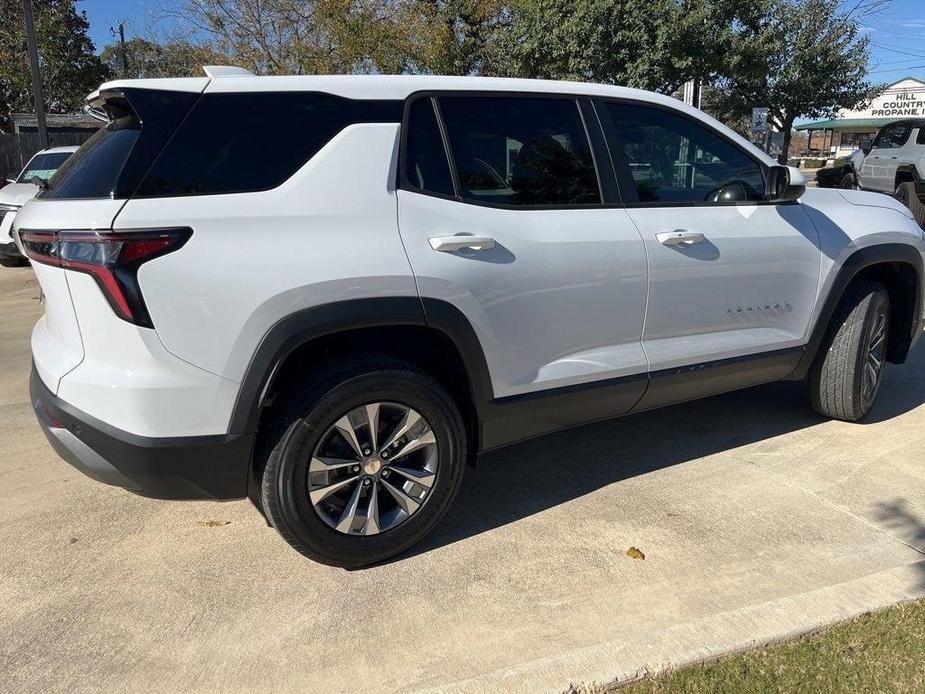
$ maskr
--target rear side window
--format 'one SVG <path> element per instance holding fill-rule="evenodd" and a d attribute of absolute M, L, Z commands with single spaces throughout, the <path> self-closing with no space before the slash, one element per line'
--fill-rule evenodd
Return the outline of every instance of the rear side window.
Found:
<path fill-rule="evenodd" d="M 404 163 L 406 179 L 412 188 L 450 196 L 455 195 L 444 144 L 436 118 L 431 97 L 416 99 L 411 105 L 409 111 L 405 163 Z"/>
<path fill-rule="evenodd" d="M 104 108 L 110 120 L 106 126 L 98 131 L 61 165 L 49 181 L 48 187 L 36 196 L 45 199 L 124 198 L 131 195 L 143 174 L 198 96 L 191 93 L 148 90 L 125 89 L 107 94 Z"/>
<path fill-rule="evenodd" d="M 313 156 L 335 135 L 350 124 L 365 122 L 400 122 L 402 101 L 353 100 L 327 94 L 298 92 L 207 93 L 197 102 L 155 162 L 137 191 L 136 197 L 163 197 L 253 192 L 271 189 L 281 184 Z"/>
<path fill-rule="evenodd" d="M 925 125 L 919 127 L 918 133 L 916 141 L 916 144 L 925 144 Z"/>
<path fill-rule="evenodd" d="M 445 96 L 438 99 L 448 137 L 460 188 L 459 195 L 466 201 L 517 206 L 551 205 L 564 206 L 601 203 L 601 194 L 588 141 L 576 100 L 570 99 L 535 97 Z"/>

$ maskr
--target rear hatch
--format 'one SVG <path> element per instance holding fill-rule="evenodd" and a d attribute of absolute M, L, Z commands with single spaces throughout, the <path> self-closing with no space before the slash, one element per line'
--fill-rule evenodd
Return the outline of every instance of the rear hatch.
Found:
<path fill-rule="evenodd" d="M 152 162 L 209 81 L 204 79 L 126 81 L 107 84 L 88 99 L 91 110 L 107 119 L 107 124 L 83 145 L 51 178 L 47 187 L 21 209 L 14 219 L 14 229 L 20 238 L 53 239 L 61 232 L 93 232 L 103 235 L 110 233 L 116 217 Z M 85 353 L 80 333 L 80 319 L 75 310 L 68 279 L 75 271 L 58 266 L 54 258 L 56 252 L 52 242 L 42 246 L 33 242 L 32 264 L 44 296 L 44 314 L 33 331 L 32 346 L 36 369 L 45 384 L 56 394 L 62 377 L 81 363 Z"/>

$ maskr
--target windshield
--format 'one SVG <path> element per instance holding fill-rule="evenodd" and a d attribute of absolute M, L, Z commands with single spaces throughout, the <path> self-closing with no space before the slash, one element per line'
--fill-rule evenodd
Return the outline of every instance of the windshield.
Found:
<path fill-rule="evenodd" d="M 16 181 L 18 183 L 23 183 L 30 182 L 33 177 L 37 176 L 47 181 L 55 172 L 68 158 L 72 152 L 59 152 L 57 153 L 40 153 L 33 157 L 26 166 Z"/>

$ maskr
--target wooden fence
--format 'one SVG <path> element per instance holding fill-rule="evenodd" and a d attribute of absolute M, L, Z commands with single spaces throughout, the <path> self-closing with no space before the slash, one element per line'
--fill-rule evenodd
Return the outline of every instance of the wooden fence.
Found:
<path fill-rule="evenodd" d="M 8 178 L 16 178 L 23 167 L 40 148 L 38 132 L 26 131 L 12 134 L 0 133 L 0 185 Z M 81 128 L 57 128 L 49 130 L 49 147 L 72 145 L 79 145 L 91 137 L 95 131 Z"/>

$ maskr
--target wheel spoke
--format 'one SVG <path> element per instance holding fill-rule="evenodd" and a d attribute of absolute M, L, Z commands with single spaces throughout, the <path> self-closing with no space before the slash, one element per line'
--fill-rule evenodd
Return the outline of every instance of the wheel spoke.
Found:
<path fill-rule="evenodd" d="M 374 480 L 369 496 L 369 502 L 367 512 L 367 520 L 363 529 L 363 535 L 369 535 L 378 534 L 380 531 L 378 503 L 378 482 Z"/>
<path fill-rule="evenodd" d="M 357 437 L 356 431 L 351 422 L 348 414 L 342 417 L 335 423 L 334 427 L 350 445 L 359 459 L 364 457 L 361 446 Z"/>
<path fill-rule="evenodd" d="M 435 473 L 425 470 L 417 470 L 396 466 L 390 466 L 390 470 L 397 472 L 414 482 L 430 489 L 433 485 L 436 475 Z"/>
<path fill-rule="evenodd" d="M 384 479 L 381 480 L 384 487 L 393 497 L 401 508 L 409 515 L 415 512 L 420 506 L 419 502 L 408 495 L 402 490 Z"/>
<path fill-rule="evenodd" d="M 413 410 L 408 409 L 395 429 L 385 442 L 381 447 L 382 450 L 387 449 L 403 436 L 421 420 L 421 416 Z"/>
<path fill-rule="evenodd" d="M 335 527 L 338 530 L 344 533 L 350 533 L 352 527 L 356 517 L 359 500 L 362 489 L 362 484 L 357 484 Z"/>
<path fill-rule="evenodd" d="M 428 445 L 436 444 L 435 434 L 428 428 L 427 430 L 414 439 L 406 443 L 399 451 L 392 455 L 392 461 L 407 455 L 416 450 Z"/>
<path fill-rule="evenodd" d="M 876 384 L 877 378 L 877 372 L 875 368 L 868 362 L 866 365 L 866 369 L 868 374 L 869 389 L 873 389 Z"/>
<path fill-rule="evenodd" d="M 313 504 L 317 504 L 335 492 L 351 483 L 356 482 L 360 475 L 355 475 L 332 484 L 308 491 L 310 498 Z"/>
<path fill-rule="evenodd" d="M 326 472 L 358 465 L 358 460 L 350 460 L 316 456 L 311 459 L 309 468 L 310 472 Z"/>
<path fill-rule="evenodd" d="M 365 410 L 367 421 L 371 448 L 374 452 L 378 447 L 377 441 L 379 421 L 380 403 L 373 403 L 365 406 Z"/>

